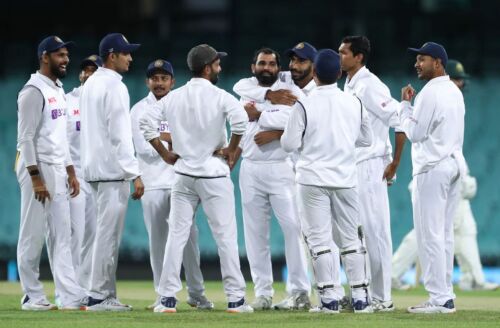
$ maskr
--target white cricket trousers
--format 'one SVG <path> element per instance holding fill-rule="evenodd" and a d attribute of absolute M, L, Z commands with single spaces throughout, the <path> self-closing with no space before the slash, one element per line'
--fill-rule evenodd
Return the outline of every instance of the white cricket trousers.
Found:
<path fill-rule="evenodd" d="M 80 184 L 80 192 L 78 196 L 70 199 L 71 233 L 71 248 L 73 263 L 77 277 L 77 281 L 82 288 L 86 290 L 89 288 L 89 283 L 92 260 L 92 252 L 94 241 L 96 225 L 96 203 L 90 185 L 79 176 L 78 180 Z"/>
<path fill-rule="evenodd" d="M 348 280 L 351 286 L 366 283 L 367 277 L 365 255 L 360 252 L 364 247 L 358 235 L 359 221 L 359 213 L 358 194 L 356 188 L 339 188 L 321 187 L 297 184 L 298 192 L 297 196 L 303 232 L 313 257 L 313 266 L 320 295 L 323 302 L 328 302 L 342 298 L 344 294 L 341 285 L 334 282 L 334 274 L 339 271 L 338 264 L 328 252 L 333 242 L 339 247 L 341 252 L 346 251 L 353 251 L 342 258 Z M 366 293 L 364 289 L 356 288 L 351 289 L 353 300 L 366 300 Z"/>
<path fill-rule="evenodd" d="M 155 189 L 145 191 L 141 201 L 143 212 L 144 220 L 149 239 L 150 261 L 153 273 L 154 290 L 158 293 L 158 287 L 161 275 L 168 233 L 168 219 L 170 211 L 171 197 L 171 189 Z M 200 257 L 198 241 L 198 230 L 196 224 L 193 224 L 191 228 L 189 238 L 183 253 L 183 263 L 186 280 L 187 289 L 190 296 L 197 297 L 204 295 L 203 276 L 200 267 Z"/>
<path fill-rule="evenodd" d="M 443 305 L 447 300 L 455 298 L 452 281 L 454 237 L 453 232 L 453 222 L 459 195 L 460 175 L 456 159 L 448 157 L 426 172 L 415 175 L 412 193 L 413 217 L 417 240 L 419 257 L 422 269 L 422 276 L 425 289 L 429 292 L 431 305 Z"/>
<path fill-rule="evenodd" d="M 271 297 L 275 294 L 272 286 L 273 280 L 270 245 L 270 231 L 271 209 L 273 210 L 283 233 L 285 245 L 285 255 L 288 271 L 288 276 L 286 284 L 286 291 L 291 295 L 297 292 L 303 292 L 310 293 L 310 283 L 307 273 L 307 265 L 300 224 L 295 199 L 296 189 L 294 180 L 295 176 L 292 163 L 287 161 L 275 162 L 253 162 L 244 158 L 241 164 L 239 180 L 240 185 L 246 250 L 251 272 L 256 297 L 262 296 Z"/>
<path fill-rule="evenodd" d="M 16 172 L 21 191 L 21 211 L 19 237 L 17 249 L 17 257 L 20 280 L 23 291 L 31 299 L 36 301 L 45 298 L 43 286 L 39 279 L 39 268 L 41 255 L 45 238 L 47 243 L 47 250 L 55 285 L 55 292 L 58 296 L 63 306 L 78 302 L 85 294 L 78 284 L 72 262 L 71 247 L 71 231 L 70 222 L 69 199 L 66 168 L 62 165 L 56 165 L 38 162 L 38 170 L 52 199 L 46 200 L 45 205 L 35 199 L 31 179 L 21 155 L 16 168 Z"/>
<path fill-rule="evenodd" d="M 387 162 L 384 157 L 376 157 L 357 163 L 360 222 L 363 227 L 370 266 L 370 274 L 371 278 L 370 287 L 372 298 L 381 301 L 391 301 L 391 274 L 392 266 L 391 262 L 392 254 L 392 242 L 390 224 L 390 215 L 387 185 L 387 181 L 383 179 L 383 175 Z"/>
<path fill-rule="evenodd" d="M 460 283 L 469 285 L 475 282 L 482 285 L 485 281 L 480 258 L 477 241 L 477 230 L 475 221 L 470 206 L 470 201 L 467 199 L 459 199 L 458 206 L 454 220 L 454 244 L 455 256 L 461 272 Z M 418 259 L 418 253 L 416 235 L 414 228 L 405 236 L 397 250 L 394 254 L 392 262 L 393 266 L 393 279 L 400 279 L 404 274 Z"/>
<path fill-rule="evenodd" d="M 92 254 L 92 263 L 88 294 L 92 298 L 101 300 L 110 297 L 116 297 L 116 272 L 118 261 L 119 247 L 124 226 L 125 217 L 130 191 L 130 181 L 118 181 L 116 182 L 92 182 L 90 183 L 97 205 L 97 217 L 95 237 Z"/>
<path fill-rule="evenodd" d="M 189 237 L 194 215 L 200 201 L 206 216 L 213 236 L 217 245 L 221 266 L 222 279 L 226 296 L 228 302 L 236 302 L 245 296 L 246 285 L 240 269 L 235 211 L 234 189 L 230 177 L 212 178 L 199 178 L 176 174 L 171 197 L 171 210 L 168 223 L 169 229 L 162 272 L 158 290 L 160 296 L 173 297 L 182 289 L 180 273 L 184 249 Z"/>

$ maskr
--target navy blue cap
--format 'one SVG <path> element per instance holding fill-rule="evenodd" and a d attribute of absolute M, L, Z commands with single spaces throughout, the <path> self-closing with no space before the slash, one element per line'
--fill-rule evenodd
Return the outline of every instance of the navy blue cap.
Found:
<path fill-rule="evenodd" d="M 436 59 L 438 58 L 441 59 L 441 62 L 444 67 L 446 67 L 448 59 L 448 57 L 445 48 L 441 45 L 437 43 L 433 42 L 427 42 L 423 44 L 421 48 L 408 48 L 408 51 L 413 53 L 430 56 Z"/>
<path fill-rule="evenodd" d="M 317 51 L 315 47 L 310 44 L 306 42 L 300 42 L 291 49 L 289 49 L 284 53 L 289 57 L 293 56 L 291 55 L 295 55 L 298 57 L 302 59 L 308 59 L 312 61 L 314 61 Z"/>
<path fill-rule="evenodd" d="M 43 54 L 53 52 L 59 49 L 64 47 L 68 49 L 72 48 L 75 44 L 73 41 L 64 42 L 62 39 L 57 36 L 49 36 L 44 39 L 39 43 L 38 48 L 38 58 L 41 58 Z"/>
<path fill-rule="evenodd" d="M 162 71 L 174 77 L 174 73 L 173 68 L 170 62 L 167 61 L 162 59 L 157 59 L 148 65 L 146 73 L 147 77 L 150 77 L 156 73 L 160 71 Z"/>
<path fill-rule="evenodd" d="M 121 52 L 128 53 L 132 52 L 136 50 L 140 47 L 140 44 L 130 44 L 123 34 L 119 33 L 110 33 L 104 37 L 101 41 L 99 45 L 99 55 L 104 58 L 110 53 L 117 53 Z"/>
<path fill-rule="evenodd" d="M 103 63 L 102 59 L 100 56 L 94 55 L 92 55 L 83 59 L 80 65 L 80 69 L 82 69 L 86 67 L 87 66 L 92 65 L 98 67 L 102 67 Z"/>
<path fill-rule="evenodd" d="M 336 80 L 340 72 L 340 57 L 338 53 L 331 49 L 323 49 L 318 51 L 316 56 L 314 60 L 314 66 L 317 77 L 321 80 Z"/>

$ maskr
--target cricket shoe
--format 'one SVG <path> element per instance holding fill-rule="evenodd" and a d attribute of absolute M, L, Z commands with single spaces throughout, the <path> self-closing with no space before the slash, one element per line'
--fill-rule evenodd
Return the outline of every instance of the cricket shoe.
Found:
<path fill-rule="evenodd" d="M 81 299 L 71 303 L 63 305 L 63 304 L 58 305 L 58 309 L 60 310 L 67 311 L 71 311 L 82 310 L 82 311 L 86 310 L 86 307 L 88 304 L 89 297 L 85 297 Z"/>
<path fill-rule="evenodd" d="M 456 312 L 456 309 L 454 305 L 454 300 L 450 299 L 442 305 L 434 305 L 429 302 L 428 301 L 416 306 L 408 307 L 407 311 L 411 313 L 421 313 L 426 314 L 441 313 L 445 314 L 454 313 Z"/>
<path fill-rule="evenodd" d="M 122 303 L 117 299 L 113 297 L 109 297 L 102 300 L 89 297 L 87 306 L 85 308 L 86 311 L 97 312 L 109 311 L 114 312 L 119 312 L 132 311 L 132 306 L 128 305 Z"/>
<path fill-rule="evenodd" d="M 177 301 L 175 297 L 161 297 L 160 304 L 155 307 L 154 310 L 155 313 L 176 313 L 176 305 Z"/>
<path fill-rule="evenodd" d="M 337 300 L 332 300 L 332 301 L 328 303 L 323 303 L 325 302 L 321 301 L 321 306 L 309 309 L 309 313 L 320 313 L 331 314 L 335 314 L 339 313 L 339 301 Z"/>
<path fill-rule="evenodd" d="M 357 299 L 359 300 L 353 300 L 352 305 L 355 314 L 356 313 L 373 313 L 374 311 L 373 307 L 369 304 L 367 300 Z"/>
<path fill-rule="evenodd" d="M 408 291 L 410 288 L 411 290 L 411 285 L 403 283 L 402 281 L 397 278 L 393 278 L 392 281 L 392 289 L 402 291 Z"/>
<path fill-rule="evenodd" d="M 268 296 L 266 296 L 260 295 L 262 296 L 258 296 L 251 304 L 251 307 L 255 310 L 270 310 L 272 307 L 272 297 Z"/>
<path fill-rule="evenodd" d="M 146 307 L 147 310 L 153 311 L 155 307 L 159 305 L 161 300 L 161 296 L 157 296 L 157 297 L 154 303 L 151 304 Z"/>
<path fill-rule="evenodd" d="M 192 307 L 196 307 L 199 310 L 212 310 L 214 307 L 214 303 L 207 299 L 208 298 L 204 295 L 200 295 L 202 296 L 189 296 L 186 303 Z"/>
<path fill-rule="evenodd" d="M 56 310 L 57 306 L 56 305 L 51 303 L 44 297 L 40 299 L 35 301 L 35 300 L 30 299 L 28 295 L 24 295 L 21 300 L 21 309 L 25 311 L 43 311 Z"/>
<path fill-rule="evenodd" d="M 395 310 L 395 309 L 394 305 L 392 301 L 382 301 L 375 299 L 373 299 L 372 302 L 371 306 L 372 306 L 374 312 L 391 312 Z"/>
<path fill-rule="evenodd" d="M 306 292 L 298 292 L 278 303 L 272 307 L 276 310 L 310 310 L 311 306 L 310 298 Z"/>
<path fill-rule="evenodd" d="M 245 299 L 243 298 L 236 302 L 228 302 L 228 306 L 226 312 L 231 313 L 253 313 L 254 309 L 249 305 L 245 303 Z"/>

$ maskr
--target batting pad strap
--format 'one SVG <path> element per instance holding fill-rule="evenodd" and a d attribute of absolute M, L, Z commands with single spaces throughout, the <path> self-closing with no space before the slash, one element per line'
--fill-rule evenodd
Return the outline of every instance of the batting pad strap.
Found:
<path fill-rule="evenodd" d="M 334 285 L 333 281 L 330 281 L 326 282 L 318 282 L 316 288 L 319 291 L 323 291 L 329 289 L 334 289 L 335 285 Z"/>
<path fill-rule="evenodd" d="M 369 280 L 363 280 L 359 281 L 356 281 L 350 282 L 350 286 L 352 289 L 363 288 L 368 288 L 369 284 L 370 286 Z"/>
<path fill-rule="evenodd" d="M 330 247 L 326 246 L 319 246 L 312 249 L 310 251 L 311 256 L 313 259 L 317 259 L 319 256 L 331 253 L 331 251 Z"/>
<path fill-rule="evenodd" d="M 363 246 L 359 247 L 361 248 L 354 249 L 350 249 L 344 250 L 339 254 L 342 256 L 343 256 L 356 253 L 361 254 L 366 254 L 367 252 L 365 247 Z"/>

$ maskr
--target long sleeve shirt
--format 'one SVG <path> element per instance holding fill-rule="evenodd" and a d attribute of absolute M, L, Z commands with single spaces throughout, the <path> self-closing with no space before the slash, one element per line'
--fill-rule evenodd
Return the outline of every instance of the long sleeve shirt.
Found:
<path fill-rule="evenodd" d="M 356 157 L 358 163 L 365 160 L 377 157 L 385 157 L 392 155 L 392 147 L 389 138 L 389 129 L 392 127 L 398 129 L 399 123 L 398 112 L 399 106 L 399 102 L 392 98 L 389 89 L 377 76 L 372 73 L 364 66 L 349 80 L 348 78 L 344 87 L 344 91 L 359 98 L 367 110 L 373 133 L 373 141 L 371 147 L 362 147 L 356 148 Z"/>
<path fill-rule="evenodd" d="M 66 166 L 73 165 L 70 157 L 66 133 L 66 115 L 67 107 L 61 82 L 58 80 L 54 82 L 46 76 L 38 72 L 32 74 L 30 79 L 18 95 L 18 122 L 17 149 L 20 151 L 25 167 L 36 165 L 38 161 L 53 164 L 61 164 Z"/>
<path fill-rule="evenodd" d="M 413 175 L 426 172 L 444 159 L 453 155 L 459 162 L 460 170 L 465 176 L 466 167 L 462 152 L 464 129 L 464 123 L 465 107 L 462 93 L 447 75 L 434 78 L 428 82 L 415 98 L 414 107 L 407 101 L 402 102 L 400 108 L 400 127 L 412 143 L 412 157 Z"/>
<path fill-rule="evenodd" d="M 260 146 L 255 143 L 254 138 L 256 134 L 262 131 L 277 130 L 284 130 L 288 121 L 291 110 L 291 106 L 272 104 L 267 100 L 261 103 L 255 103 L 255 99 L 250 99 L 242 94 L 240 100 L 243 104 L 254 102 L 256 107 L 261 113 L 260 118 L 255 121 L 249 122 L 248 127 L 242 139 L 240 146 L 242 149 L 242 157 L 251 161 L 268 162 L 283 161 L 291 156 L 282 149 L 279 140 L 274 140 L 271 142 Z M 285 83 L 279 79 L 267 90 L 273 90 L 286 89 L 291 91 L 299 98 L 305 96 L 295 84 Z M 263 87 L 258 84 L 258 80 L 254 77 L 244 79 L 236 84 L 245 89 L 248 93 L 252 93 L 255 89 L 259 90 Z M 235 88 L 234 91 L 237 93 L 239 89 Z"/>
<path fill-rule="evenodd" d="M 150 92 L 147 97 L 144 98 L 132 107 L 130 115 L 131 116 L 133 140 L 140 168 L 143 173 L 141 177 L 146 190 L 163 189 L 171 188 L 173 182 L 174 176 L 173 166 L 168 164 L 163 160 L 155 149 L 144 138 L 139 127 L 139 119 L 157 103 L 157 100 L 153 93 Z M 162 120 L 157 128 L 160 133 L 169 133 L 168 122 Z M 168 144 L 164 142 L 164 146 L 168 148 Z"/>
<path fill-rule="evenodd" d="M 130 114 L 130 101 L 127 88 L 122 81 L 122 76 L 116 72 L 101 66 L 84 84 L 80 98 L 81 120 L 81 163 L 84 179 L 89 182 L 131 180 L 141 175 L 138 162 L 134 155 Z"/>
<path fill-rule="evenodd" d="M 80 159 L 80 128 L 81 124 L 80 117 L 80 109 L 79 102 L 82 86 L 75 88 L 70 92 L 66 94 L 67 110 L 67 132 L 69 148 L 71 157 L 75 170 L 76 176 L 83 178 L 81 170 Z"/>
<path fill-rule="evenodd" d="M 299 155 L 296 165 L 296 181 L 301 184 L 324 187 L 351 188 L 357 186 L 357 178 L 355 149 L 356 145 L 361 146 L 370 146 L 372 139 L 372 133 L 366 111 L 358 99 L 341 91 L 336 85 L 319 86 L 307 97 L 293 106 L 291 115 L 284 133 L 281 138 L 281 145 L 287 151 L 299 150 Z"/>
<path fill-rule="evenodd" d="M 241 103 L 233 96 L 227 92 L 217 87 L 207 80 L 202 78 L 193 78 L 183 86 L 170 92 L 158 102 L 146 113 L 139 120 L 140 128 L 146 140 L 150 140 L 159 137 L 160 133 L 157 128 L 161 121 L 168 121 L 172 139 L 173 151 L 180 156 L 174 166 L 175 173 L 197 177 L 208 178 L 229 176 L 230 170 L 224 158 L 212 155 L 214 151 L 228 145 L 226 126 L 228 120 L 232 134 L 240 135 L 244 134 L 248 121 L 248 117 Z"/>

